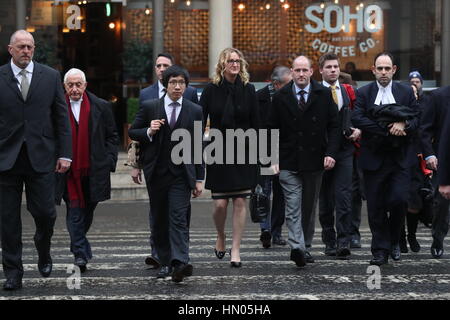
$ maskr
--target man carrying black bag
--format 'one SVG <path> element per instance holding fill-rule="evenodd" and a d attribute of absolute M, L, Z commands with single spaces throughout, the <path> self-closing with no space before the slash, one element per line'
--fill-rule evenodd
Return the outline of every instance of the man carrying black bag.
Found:
<path fill-rule="evenodd" d="M 371 247 L 373 258 L 369 263 L 373 265 L 382 265 L 387 263 L 389 252 L 395 261 L 400 260 L 400 249 L 399 245 L 400 233 L 407 207 L 407 193 L 403 188 L 410 183 L 410 167 L 416 164 L 416 155 L 410 137 L 414 135 L 419 125 L 418 115 L 410 119 L 391 122 L 385 127 L 375 120 L 370 112 L 373 108 L 381 105 L 396 104 L 408 107 L 414 112 L 419 110 L 412 88 L 392 81 L 397 68 L 394 64 L 393 56 L 389 53 L 384 52 L 377 55 L 374 61 L 373 72 L 377 80 L 358 90 L 354 113 L 352 119 L 353 124 L 362 130 L 360 165 L 363 171 L 367 198 L 369 225 L 372 233 L 372 242 Z M 378 141 L 383 141 L 378 146 Z"/>

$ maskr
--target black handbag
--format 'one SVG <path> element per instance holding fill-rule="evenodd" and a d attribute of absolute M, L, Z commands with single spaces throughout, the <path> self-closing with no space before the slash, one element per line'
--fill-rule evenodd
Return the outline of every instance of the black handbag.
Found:
<path fill-rule="evenodd" d="M 255 188 L 250 197 L 250 213 L 252 222 L 257 223 L 265 222 L 267 218 L 268 214 L 270 210 L 270 198 L 265 195 L 261 186 L 258 184 Z"/>

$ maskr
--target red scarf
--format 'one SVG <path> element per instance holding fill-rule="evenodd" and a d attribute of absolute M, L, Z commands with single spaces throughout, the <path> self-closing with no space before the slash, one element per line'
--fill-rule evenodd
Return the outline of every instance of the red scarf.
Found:
<path fill-rule="evenodd" d="M 72 112 L 69 98 L 66 94 L 66 101 L 69 108 L 69 115 L 72 132 L 72 159 L 71 168 L 68 174 L 67 183 L 68 192 L 70 203 L 70 207 L 75 208 L 75 207 L 84 208 L 86 207 L 82 186 L 82 178 L 88 176 L 90 165 L 89 133 L 90 102 L 86 93 L 84 91 L 80 108 L 79 122 L 77 126 L 76 120 Z"/>

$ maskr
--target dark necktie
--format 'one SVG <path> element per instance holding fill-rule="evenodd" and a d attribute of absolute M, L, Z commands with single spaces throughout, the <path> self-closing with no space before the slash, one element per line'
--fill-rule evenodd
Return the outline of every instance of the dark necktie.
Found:
<path fill-rule="evenodd" d="M 170 118 L 169 123 L 170 128 L 173 129 L 175 127 L 176 121 L 176 109 L 179 105 L 179 103 L 177 102 L 173 102 L 168 105 L 173 108 L 172 109 L 172 110 Z"/>
<path fill-rule="evenodd" d="M 306 106 L 306 102 L 305 97 L 306 91 L 304 90 L 299 91 L 298 93 L 300 96 L 299 103 L 299 107 L 300 111 L 304 111 Z"/>

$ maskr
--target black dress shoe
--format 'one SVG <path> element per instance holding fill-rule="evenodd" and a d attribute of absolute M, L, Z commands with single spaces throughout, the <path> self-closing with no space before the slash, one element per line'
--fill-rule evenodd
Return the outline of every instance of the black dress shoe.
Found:
<path fill-rule="evenodd" d="M 401 236 L 399 243 L 401 253 L 408 253 L 408 250 L 406 240 L 404 236 Z"/>
<path fill-rule="evenodd" d="M 42 277 L 49 277 L 52 271 L 52 259 L 49 257 L 47 260 L 38 262 L 38 269 Z"/>
<path fill-rule="evenodd" d="M 273 237 L 272 242 L 272 244 L 276 245 L 283 246 L 287 245 L 286 239 L 285 241 L 282 237 Z"/>
<path fill-rule="evenodd" d="M 324 249 L 324 254 L 328 256 L 335 256 L 336 254 L 336 245 L 334 244 L 326 244 L 325 251 Z"/>
<path fill-rule="evenodd" d="M 271 244 L 271 235 L 270 231 L 266 230 L 261 231 L 260 240 L 261 241 L 264 248 L 270 248 Z"/>
<path fill-rule="evenodd" d="M 312 256 L 309 251 L 305 251 L 305 259 L 306 263 L 314 263 L 315 261 L 313 257 Z"/>
<path fill-rule="evenodd" d="M 401 258 L 401 253 L 399 244 L 394 244 L 396 245 L 392 245 L 391 250 L 391 258 L 395 261 L 399 261 Z"/>
<path fill-rule="evenodd" d="M 348 260 L 351 254 L 350 249 L 347 247 L 349 246 L 341 246 L 337 248 L 336 253 L 336 258 L 340 260 Z"/>
<path fill-rule="evenodd" d="M 298 249 L 292 249 L 290 255 L 290 260 L 294 261 L 298 267 L 302 267 L 306 265 L 305 254 L 302 250 Z"/>
<path fill-rule="evenodd" d="M 145 264 L 149 265 L 153 268 L 151 269 L 157 269 L 161 267 L 159 260 L 152 256 L 148 256 L 145 260 Z"/>
<path fill-rule="evenodd" d="M 185 276 L 186 277 L 191 276 L 193 273 L 193 266 L 190 264 L 186 264 L 182 263 L 175 267 L 174 266 L 174 270 L 172 274 L 172 281 L 176 282 L 177 283 L 182 282 Z"/>
<path fill-rule="evenodd" d="M 431 246 L 431 251 L 432 257 L 438 259 L 442 257 L 444 251 L 443 248 L 443 243 L 440 243 L 434 240 Z"/>
<path fill-rule="evenodd" d="M 159 270 L 156 276 L 157 279 L 163 279 L 171 275 L 172 271 L 171 267 L 170 266 L 166 266 L 162 265 Z"/>
<path fill-rule="evenodd" d="M 352 239 L 350 243 L 350 248 L 352 249 L 361 248 L 361 243 L 359 239 Z"/>
<path fill-rule="evenodd" d="M 17 290 L 22 288 L 22 281 L 21 279 L 9 278 L 11 279 L 7 279 L 4 284 L 3 287 L 4 290 L 9 291 Z"/>
<path fill-rule="evenodd" d="M 240 268 L 242 267 L 242 263 L 240 262 L 231 261 L 230 264 L 232 268 Z"/>
<path fill-rule="evenodd" d="M 416 235 L 414 234 L 408 234 L 407 238 L 411 251 L 416 253 L 420 251 L 421 247 L 416 238 Z"/>
<path fill-rule="evenodd" d="M 370 265 L 375 265 L 380 266 L 388 263 L 388 260 L 387 256 L 383 255 L 375 255 L 372 260 L 369 261 Z"/>
<path fill-rule="evenodd" d="M 74 265 L 79 267 L 81 273 L 84 273 L 87 269 L 87 261 L 84 259 L 80 257 L 78 258 L 76 258 L 74 262 Z"/>

